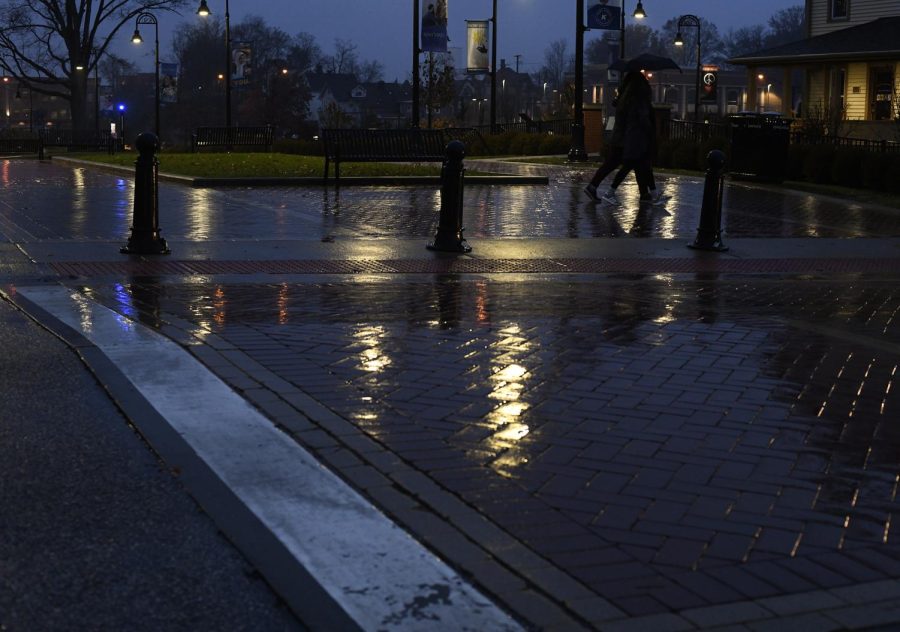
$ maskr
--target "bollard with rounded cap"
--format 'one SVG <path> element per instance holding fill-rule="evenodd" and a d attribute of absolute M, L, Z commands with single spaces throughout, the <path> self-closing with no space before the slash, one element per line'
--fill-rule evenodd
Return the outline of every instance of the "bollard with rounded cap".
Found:
<path fill-rule="evenodd" d="M 140 155 L 135 164 L 135 182 L 133 222 L 128 243 L 119 251 L 126 254 L 170 254 L 165 240 L 161 237 L 158 224 L 158 160 L 155 155 L 159 147 L 159 140 L 154 134 L 147 132 L 138 136 L 135 143 Z"/>
<path fill-rule="evenodd" d="M 694 249 L 721 252 L 727 251 L 728 247 L 724 245 L 721 235 L 721 220 L 724 171 L 726 160 L 724 152 L 717 150 L 712 150 L 707 156 L 707 165 L 701 209 L 700 221 L 695 241 L 687 246 Z"/>
<path fill-rule="evenodd" d="M 465 155 L 465 144 L 455 139 L 446 146 L 446 158 L 442 165 L 441 178 L 441 205 L 438 230 L 433 241 L 427 244 L 427 249 L 447 252 L 466 253 L 470 252 L 471 248 L 467 243 L 463 236 L 464 229 L 462 225 L 464 177 L 465 170 L 463 164 L 463 159 Z"/>

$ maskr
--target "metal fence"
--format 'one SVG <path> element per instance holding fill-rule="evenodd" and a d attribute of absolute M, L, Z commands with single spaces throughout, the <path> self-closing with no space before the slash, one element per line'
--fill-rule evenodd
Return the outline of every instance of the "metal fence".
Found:
<path fill-rule="evenodd" d="M 569 119 L 540 120 L 536 120 L 507 123 L 497 123 L 493 132 L 490 125 L 485 125 L 473 126 L 473 128 L 484 134 L 512 132 L 544 134 L 571 134 L 571 129 L 574 119 L 568 118 Z"/>
<path fill-rule="evenodd" d="M 838 147 L 849 147 L 871 152 L 900 152 L 900 142 L 894 141 L 844 137 L 798 131 L 791 131 L 790 136 L 790 143 L 796 145 L 826 145 Z M 664 133 L 671 140 L 685 140 L 697 142 L 704 142 L 713 138 L 730 139 L 730 124 L 726 121 L 704 122 L 698 122 L 678 120 L 670 120 Z"/>

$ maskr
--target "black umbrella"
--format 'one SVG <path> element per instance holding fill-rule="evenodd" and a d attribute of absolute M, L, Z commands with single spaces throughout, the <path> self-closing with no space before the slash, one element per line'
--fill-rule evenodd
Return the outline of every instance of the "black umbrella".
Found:
<path fill-rule="evenodd" d="M 635 71 L 646 70 L 650 71 L 672 69 L 681 70 L 677 63 L 668 57 L 644 53 L 626 61 L 621 59 L 617 60 L 609 66 L 609 69 L 621 71 Z"/>

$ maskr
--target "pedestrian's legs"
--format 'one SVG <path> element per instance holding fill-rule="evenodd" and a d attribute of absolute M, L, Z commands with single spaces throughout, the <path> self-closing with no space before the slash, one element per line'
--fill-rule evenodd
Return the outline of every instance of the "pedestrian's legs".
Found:
<path fill-rule="evenodd" d="M 597 170 L 591 179 L 590 183 L 594 188 L 598 187 L 603 180 L 622 163 L 622 148 L 611 147 L 605 160 Z"/>

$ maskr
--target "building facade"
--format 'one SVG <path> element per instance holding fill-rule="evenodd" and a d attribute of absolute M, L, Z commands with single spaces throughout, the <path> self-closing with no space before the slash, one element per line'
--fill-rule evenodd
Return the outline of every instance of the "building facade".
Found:
<path fill-rule="evenodd" d="M 900 4 L 897 0 L 806 0 L 807 37 L 800 41 L 731 59 L 731 63 L 746 66 L 748 86 L 755 85 L 757 75 L 764 69 L 776 68 L 784 72 L 786 94 L 790 94 L 791 76 L 794 70 L 802 70 L 802 85 L 795 99 L 785 100 L 783 111 L 785 115 L 824 121 L 831 133 L 872 138 L 891 138 L 896 132 L 894 123 L 900 113 L 897 101 L 900 89 Z M 751 97 L 755 97 L 758 91 L 750 90 Z"/>

